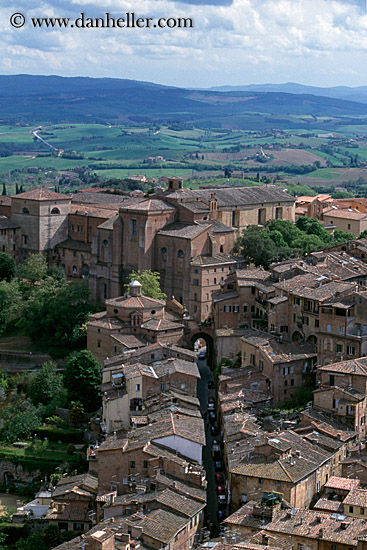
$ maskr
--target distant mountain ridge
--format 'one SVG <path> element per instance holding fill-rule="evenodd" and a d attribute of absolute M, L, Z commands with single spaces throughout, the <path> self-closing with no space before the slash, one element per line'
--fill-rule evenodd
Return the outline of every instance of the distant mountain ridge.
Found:
<path fill-rule="evenodd" d="M 246 91 L 269 92 L 279 92 L 297 94 L 310 94 L 319 96 L 358 102 L 367 103 L 367 86 L 351 87 L 344 86 L 326 87 L 316 87 L 289 82 L 282 84 L 270 84 L 272 83 L 233 86 L 218 86 L 209 88 L 210 91 L 231 92 Z"/>
<path fill-rule="evenodd" d="M 165 86 L 148 82 L 111 78 L 99 78 L 47 76 L 13 75 L 15 76 L 0 76 L 0 119 L 6 122 L 32 123 L 37 122 L 168 122 L 173 121 L 194 123 L 209 127 L 233 127 L 242 128 L 281 127 L 285 124 L 289 127 L 311 127 L 313 123 L 318 123 L 316 117 L 367 117 L 367 105 L 361 102 L 308 93 L 296 94 L 297 87 L 306 88 L 296 84 L 278 85 L 287 87 L 288 91 L 278 90 L 257 90 L 257 85 L 245 90 L 231 89 L 197 90 Z"/>

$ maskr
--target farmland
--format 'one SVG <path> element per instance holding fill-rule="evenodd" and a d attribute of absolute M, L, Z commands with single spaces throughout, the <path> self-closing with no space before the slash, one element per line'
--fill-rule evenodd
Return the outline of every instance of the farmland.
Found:
<path fill-rule="evenodd" d="M 34 130 L 38 126 L 22 125 L 0 125 L 0 180 L 6 183 L 8 193 L 15 192 L 15 183 L 21 183 L 27 188 L 39 185 L 61 185 L 60 191 L 74 191 L 92 179 L 94 184 L 112 180 L 126 180 L 135 175 L 143 175 L 151 184 L 162 177 L 181 176 L 185 179 L 185 185 L 194 187 L 209 183 L 228 183 L 228 176 L 232 173 L 232 183 L 246 185 L 261 181 L 274 181 L 284 185 L 296 183 L 313 187 L 345 187 L 349 181 L 355 187 L 367 180 L 367 130 L 364 134 L 359 126 L 348 128 L 348 133 L 334 132 L 320 134 L 316 131 L 306 132 L 302 129 L 262 130 L 205 129 L 186 124 L 165 125 L 161 124 L 57 124 L 38 127 L 38 135 L 57 151 L 35 138 Z"/>

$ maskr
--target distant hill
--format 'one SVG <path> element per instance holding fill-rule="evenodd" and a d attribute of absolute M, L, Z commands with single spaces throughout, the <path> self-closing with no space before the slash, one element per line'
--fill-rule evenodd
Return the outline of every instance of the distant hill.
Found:
<path fill-rule="evenodd" d="M 15 76 L 0 76 L 0 118 L 6 122 L 41 123 L 54 122 L 163 122 L 167 121 L 190 122 L 210 127 L 235 127 L 239 128 L 276 127 L 311 127 L 313 123 L 312 117 L 353 117 L 361 122 L 360 117 L 367 117 L 367 105 L 354 101 L 317 95 L 278 90 L 273 91 L 243 90 L 192 90 L 158 85 L 153 83 L 119 79 L 66 78 L 55 76 L 39 76 L 17 75 Z M 303 120 L 298 118 L 303 116 L 311 117 Z"/>
<path fill-rule="evenodd" d="M 291 83 L 277 84 L 269 84 L 250 85 L 236 86 L 223 86 L 213 87 L 209 89 L 210 91 L 231 92 L 247 91 L 268 92 L 279 92 L 297 94 L 310 94 L 319 96 L 358 102 L 367 103 L 367 86 L 353 87 L 340 86 L 334 87 L 315 87 L 289 82 Z"/>

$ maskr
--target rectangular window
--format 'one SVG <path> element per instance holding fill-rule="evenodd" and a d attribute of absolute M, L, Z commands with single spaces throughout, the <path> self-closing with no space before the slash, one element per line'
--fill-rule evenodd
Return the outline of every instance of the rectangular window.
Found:
<path fill-rule="evenodd" d="M 146 470 L 148 467 L 148 461 L 146 460 L 144 460 L 143 465 L 143 466 Z"/>
<path fill-rule="evenodd" d="M 263 369 L 263 360 L 259 360 L 259 367 L 262 371 Z"/>
<path fill-rule="evenodd" d="M 194 295 L 194 301 L 197 301 L 198 297 L 196 292 Z"/>
<path fill-rule="evenodd" d="M 248 307 L 249 306 L 245 305 L 243 307 L 243 311 L 245 314 L 248 310 Z"/>
<path fill-rule="evenodd" d="M 135 461 L 130 461 L 130 468 L 135 469 Z"/>
<path fill-rule="evenodd" d="M 226 305 L 225 307 L 224 305 L 224 312 L 231 312 L 231 307 L 230 305 Z"/>
<path fill-rule="evenodd" d="M 315 319 L 315 328 L 318 328 L 319 326 L 319 320 L 317 319 Z"/>
<path fill-rule="evenodd" d="M 213 284 L 217 284 L 217 282 L 216 278 L 214 278 L 213 283 Z"/>
<path fill-rule="evenodd" d="M 354 509 L 354 507 L 353 506 L 349 506 L 349 513 L 353 513 Z"/>
<path fill-rule="evenodd" d="M 253 365 L 255 365 L 255 356 L 256 355 L 252 354 L 250 356 L 250 363 Z"/>
<path fill-rule="evenodd" d="M 291 386 L 294 386 L 294 379 L 291 379 Z"/>
<path fill-rule="evenodd" d="M 131 222 L 131 235 L 137 235 L 137 221 L 136 219 L 132 219 Z"/>
<path fill-rule="evenodd" d="M 338 353 L 342 353 L 343 351 L 343 345 L 341 344 L 337 344 L 336 347 L 336 352 Z"/>
<path fill-rule="evenodd" d="M 140 384 L 136 384 L 136 391 L 140 391 Z"/>
<path fill-rule="evenodd" d="M 331 324 L 328 324 L 327 327 L 327 332 L 331 332 Z"/>
<path fill-rule="evenodd" d="M 238 313 L 239 311 L 239 307 L 238 305 L 234 305 L 233 307 L 233 311 L 234 313 Z"/>
<path fill-rule="evenodd" d="M 101 346 L 101 340 L 97 340 L 97 347 L 100 348 Z"/>
<path fill-rule="evenodd" d="M 355 353 L 355 347 L 353 346 L 347 346 L 347 354 L 349 355 L 353 355 L 354 357 Z"/>
<path fill-rule="evenodd" d="M 199 279 L 193 279 L 193 285 L 195 286 L 199 286 Z"/>

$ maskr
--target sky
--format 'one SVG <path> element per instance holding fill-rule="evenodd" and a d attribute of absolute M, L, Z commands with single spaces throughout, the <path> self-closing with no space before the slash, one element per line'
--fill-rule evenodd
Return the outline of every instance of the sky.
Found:
<path fill-rule="evenodd" d="M 57 74 L 63 76 L 113 77 L 147 81 L 181 87 L 199 87 L 291 82 L 324 87 L 340 85 L 351 86 L 367 85 L 367 17 L 365 9 L 355 1 L 311 0 L 185 0 L 178 2 L 170 0 L 40 0 L 36 3 L 29 0 L 0 0 L 0 74 Z M 173 18 L 191 17 L 194 28 L 178 29 L 108 28 L 60 29 L 32 28 L 31 17 L 67 17 L 74 21 L 83 11 L 86 18 L 103 17 L 108 12 L 114 17 L 125 17 L 126 12 L 135 12 L 136 17 Z M 27 20 L 23 28 L 13 28 L 10 24 L 10 17 L 15 12 L 23 14 Z"/>

